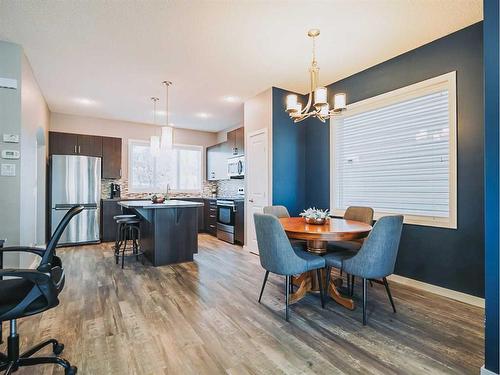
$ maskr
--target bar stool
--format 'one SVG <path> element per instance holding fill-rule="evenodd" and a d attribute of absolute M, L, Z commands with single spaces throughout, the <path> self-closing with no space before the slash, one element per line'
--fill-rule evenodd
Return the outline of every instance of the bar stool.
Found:
<path fill-rule="evenodd" d="M 133 214 L 120 214 L 122 215 L 117 215 L 113 216 L 113 218 L 117 223 L 117 228 L 115 238 L 115 243 L 114 247 L 115 251 L 115 257 L 119 251 L 119 249 L 121 246 L 122 238 L 124 238 L 124 236 L 120 233 L 123 231 L 124 227 L 123 223 L 118 223 L 118 220 L 123 219 L 133 219 L 137 218 L 137 216 Z M 118 259 L 117 262 L 118 264 Z"/>
<path fill-rule="evenodd" d="M 120 228 L 119 235 L 120 235 L 118 248 L 115 249 L 115 256 L 116 264 L 118 264 L 119 259 L 120 255 L 122 258 L 122 262 L 121 267 L 124 268 L 124 260 L 126 256 L 135 256 L 138 261 L 140 256 L 142 261 L 144 260 L 140 245 L 141 237 L 141 233 L 139 225 L 140 224 L 140 220 L 136 218 L 123 218 L 116 220 Z M 132 242 L 131 246 L 127 246 L 127 240 Z M 126 255 L 126 252 L 130 252 L 131 253 Z"/>

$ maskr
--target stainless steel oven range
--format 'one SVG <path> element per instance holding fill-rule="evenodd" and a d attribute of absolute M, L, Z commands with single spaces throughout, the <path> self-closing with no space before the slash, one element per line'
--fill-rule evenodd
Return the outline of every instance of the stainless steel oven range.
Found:
<path fill-rule="evenodd" d="M 234 201 L 230 200 L 217 200 L 217 238 L 224 241 L 234 244 L 235 242 L 234 238 L 235 226 L 235 205 Z"/>

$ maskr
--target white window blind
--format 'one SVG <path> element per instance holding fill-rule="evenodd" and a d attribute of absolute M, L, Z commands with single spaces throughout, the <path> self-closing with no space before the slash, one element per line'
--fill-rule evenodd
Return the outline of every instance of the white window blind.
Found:
<path fill-rule="evenodd" d="M 453 226 L 454 202 L 453 181 L 456 177 L 452 170 L 455 164 L 452 137 L 455 133 L 450 113 L 450 100 L 455 100 L 446 86 L 437 91 L 434 85 L 427 93 L 420 88 L 417 95 L 401 100 L 401 98 L 382 102 L 380 106 L 369 105 L 365 111 L 361 106 L 351 116 L 348 112 L 340 119 L 332 123 L 334 133 L 333 142 L 334 163 L 333 168 L 333 210 L 338 212 L 355 205 L 372 207 L 379 216 L 386 214 L 402 214 L 409 219 L 405 221 L 428 225 Z"/>
<path fill-rule="evenodd" d="M 166 192 L 168 184 L 172 190 L 191 192 L 189 191 L 200 191 L 202 188 L 202 147 L 194 146 L 187 146 L 175 145 L 171 150 L 163 151 L 154 157 L 151 153 L 149 141 L 129 140 L 129 191 L 136 192 L 163 193 Z"/>

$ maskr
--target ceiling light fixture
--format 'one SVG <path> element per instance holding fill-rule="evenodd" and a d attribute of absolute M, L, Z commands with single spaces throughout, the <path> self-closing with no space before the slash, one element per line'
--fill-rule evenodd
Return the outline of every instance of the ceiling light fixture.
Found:
<path fill-rule="evenodd" d="M 86 105 L 84 106 L 89 106 L 96 105 L 97 103 L 96 101 L 91 99 L 85 98 L 75 98 L 74 101 L 79 104 Z"/>
<path fill-rule="evenodd" d="M 225 96 L 224 99 L 226 102 L 233 103 L 239 102 L 241 101 L 239 97 L 233 96 Z"/>
<path fill-rule="evenodd" d="M 169 87 L 173 83 L 170 81 L 165 81 L 161 82 L 165 85 L 166 93 L 166 110 L 165 114 L 166 118 L 165 126 L 162 126 L 161 132 L 161 136 L 160 147 L 162 151 L 170 150 L 173 146 L 173 129 L 170 125 L 169 120 Z"/>
<path fill-rule="evenodd" d="M 291 119 L 296 123 L 304 120 L 310 117 L 315 117 L 323 122 L 332 117 L 339 114 L 346 109 L 346 93 L 339 93 L 334 95 L 333 109 L 331 109 L 328 101 L 327 88 L 322 86 L 318 86 L 319 80 L 319 68 L 317 65 L 315 49 L 315 38 L 320 35 L 320 29 L 310 29 L 307 35 L 313 40 L 312 59 L 312 64 L 309 70 L 310 74 L 310 89 L 307 105 L 302 110 L 302 104 L 298 102 L 296 94 L 291 94 L 286 97 L 286 112 L 288 112 Z"/>
<path fill-rule="evenodd" d="M 150 137 L 150 151 L 153 156 L 158 155 L 158 154 L 160 150 L 160 137 L 155 135 L 154 135 Z M 156 125 L 156 105 L 159 99 L 159 98 L 155 97 L 151 97 L 151 99 L 153 103 L 153 124 Z M 156 128 L 155 131 L 156 133 Z"/>
<path fill-rule="evenodd" d="M 210 117 L 211 115 L 207 113 L 203 112 L 199 113 L 197 113 L 196 116 L 202 118 L 204 118 L 205 119 Z"/>

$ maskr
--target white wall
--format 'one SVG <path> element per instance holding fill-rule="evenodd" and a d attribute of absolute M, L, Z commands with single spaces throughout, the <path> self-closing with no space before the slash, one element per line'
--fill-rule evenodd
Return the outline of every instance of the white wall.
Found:
<path fill-rule="evenodd" d="M 6 246 L 45 244 L 45 165 L 46 157 L 45 150 L 37 148 L 37 139 L 43 139 L 47 133 L 49 121 L 49 110 L 34 77 L 29 63 L 22 50 L 21 46 L 14 44 L 0 41 L 0 77 L 17 79 L 18 83 L 18 90 L 0 89 L 0 135 L 6 134 L 16 134 L 20 136 L 20 143 L 0 143 L 0 150 L 11 149 L 20 151 L 20 160 L 1 160 L 2 163 L 12 163 L 16 165 L 16 177 L 0 177 L 0 238 L 7 239 Z M 31 265 L 35 256 L 28 255 L 21 257 L 17 254 L 5 258 L 5 265 L 15 267 L 26 267 Z"/>
<path fill-rule="evenodd" d="M 21 62 L 22 50 L 20 46 L 12 43 L 0 41 L 0 77 L 18 80 L 18 90 L 6 89 L 0 89 L 0 134 L 16 134 L 20 135 L 21 125 Z M 19 245 L 20 235 L 20 212 L 19 208 L 20 192 L 20 160 L 13 160 L 7 162 L 15 164 L 16 170 L 16 177 L 0 177 L 0 239 L 6 239 L 6 246 L 10 246 Z M 5 265 L 14 267 L 18 266 L 19 259 L 17 254 L 7 254 L 4 259 Z M 20 144 L 8 143 L 3 143 L 0 136 L 0 151 L 8 149 L 20 151 Z M 2 163 L 7 161 L 0 159 Z"/>
<path fill-rule="evenodd" d="M 268 139 L 269 160 L 267 173 L 269 182 L 268 191 L 268 203 L 272 205 L 272 88 L 269 89 L 248 100 L 244 104 L 244 128 L 245 146 L 249 145 L 248 138 L 249 134 L 261 129 L 267 129 Z M 247 244 L 248 233 L 251 229 L 249 225 L 249 218 L 248 220 L 249 209 L 247 200 L 245 200 L 245 244 Z M 245 188 L 246 196 L 248 199 L 248 192 L 249 178 L 247 174 L 245 181 Z M 247 249 L 251 251 L 256 251 L 252 249 Z M 266 171 L 262 171 L 262 173 L 266 173 Z"/>
<path fill-rule="evenodd" d="M 23 54 L 22 61 L 21 110 L 21 168 L 20 173 L 21 181 L 20 192 L 21 196 L 20 205 L 20 224 L 22 229 L 20 235 L 20 244 L 28 246 L 45 245 L 45 232 L 46 210 L 45 202 L 46 192 L 46 168 L 47 154 L 45 145 L 48 133 L 50 114 L 49 110 L 35 78 L 29 62 Z"/>
<path fill-rule="evenodd" d="M 50 131 L 117 137 L 122 138 L 122 178 L 128 178 L 128 139 L 137 139 L 148 140 L 151 135 L 160 135 L 161 131 L 159 126 L 146 124 L 122 121 L 70 115 L 58 113 L 51 113 L 50 126 Z M 185 129 L 174 129 L 174 143 L 196 145 L 206 147 L 217 143 L 217 133 L 191 130 Z M 205 164 L 205 152 L 203 152 L 203 167 Z"/>

